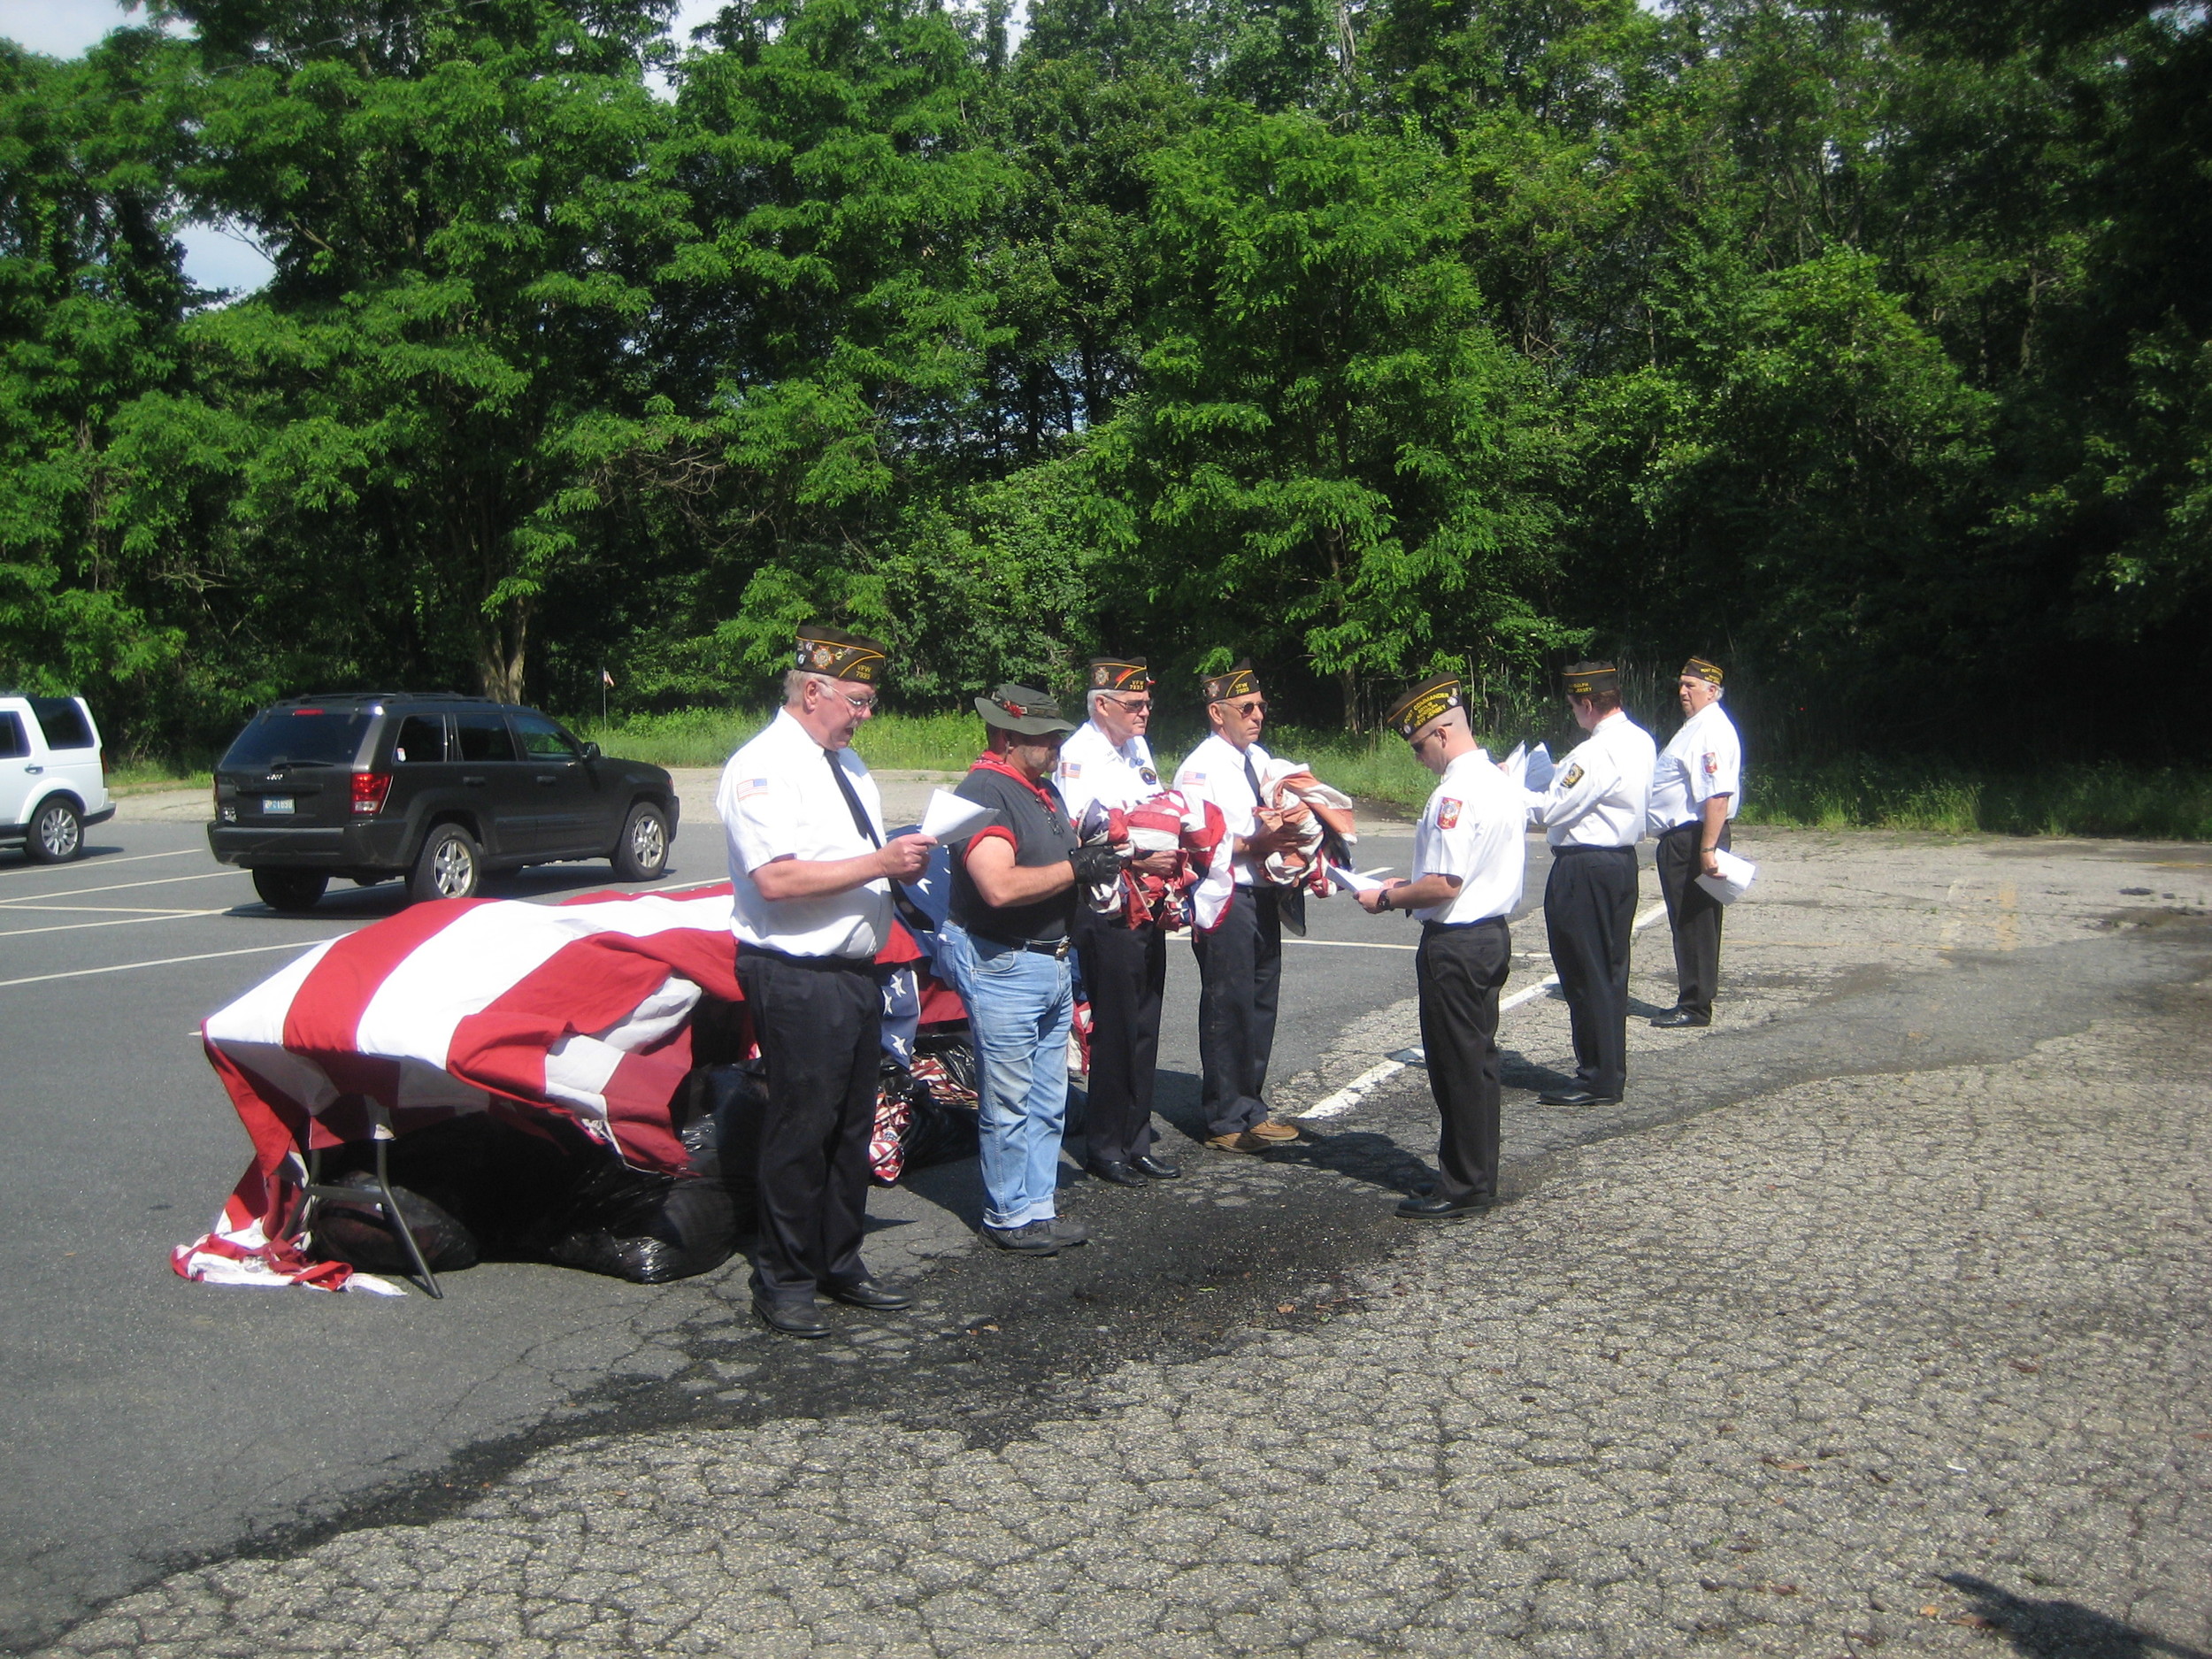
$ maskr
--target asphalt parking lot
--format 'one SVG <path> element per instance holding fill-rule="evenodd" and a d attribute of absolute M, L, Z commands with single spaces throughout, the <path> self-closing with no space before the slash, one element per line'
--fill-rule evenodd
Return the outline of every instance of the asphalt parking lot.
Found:
<path fill-rule="evenodd" d="M 1845 1563 L 1808 1561 L 1803 1601 L 1647 1571 L 1655 1599 L 1605 1624 L 1605 1588 L 1631 1569 L 1559 1555 L 1496 1564 L 1492 1603 L 1469 1585 L 1419 1594 L 1440 1543 L 1354 1540 L 1344 1505 L 1383 1503 L 1373 1471 L 1417 1456 L 1418 1401 L 1385 1409 L 1361 1382 L 1364 1366 L 1466 1401 L 1442 1328 L 1524 1322 L 1510 1376 L 1533 1401 L 1587 1384 L 1609 1320 L 1659 1352 L 1697 1330 L 1726 1361 L 1781 1377 L 1771 1312 L 1736 1304 L 1794 1294 L 1793 1274 L 1826 1273 L 1830 1299 L 1869 1301 L 1885 1239 L 1955 1218 L 1914 1183 L 1984 1182 L 1977 1215 L 2038 1271 L 2052 1255 L 2128 1262 L 2145 1238 L 2162 1240 L 2132 1274 L 2116 1269 L 2102 1312 L 2136 1350 L 2171 1327 L 2150 1377 L 2116 1378 L 2109 1365 L 2057 1368 L 2047 1416 L 2078 1425 L 2127 1396 L 2093 1494 L 2134 1510 L 2142 1534 L 2119 1570 L 2080 1564 L 2068 1605 L 2134 1633 L 2110 1651 L 2178 1653 L 2206 1633 L 2185 1625 L 2175 1552 L 2203 1545 L 2200 1516 L 2145 1496 L 2203 1472 L 2186 1402 L 2205 1381 L 2201 1209 L 2155 1225 L 2105 1202 L 2045 1227 L 1987 1171 L 2057 1160 L 2093 1194 L 2124 1193 L 2130 1158 L 2156 1156 L 2171 1188 L 2212 1163 L 2200 1124 L 2208 872 L 2200 849 L 1806 833 L 1747 835 L 1764 885 L 1730 920 L 1729 1001 L 1709 1033 L 1632 1032 L 1632 1093 L 1617 1110 L 1547 1114 L 1533 1105 L 1565 1055 L 1564 1008 L 1540 994 L 1508 1018 L 1509 1179 L 1522 1200 L 1494 1221 L 1409 1238 L 1386 1201 L 1418 1177 L 1434 1135 L 1418 1069 L 1386 1071 L 1413 1039 L 1409 928 L 1332 903 L 1287 966 L 1277 1103 L 1321 1107 L 1308 1145 L 1262 1161 L 1202 1154 L 1193 1123 L 1192 975 L 1174 951 L 1161 1106 L 1191 1178 L 1140 1194 L 1075 1183 L 1068 1205 L 1094 1228 L 1093 1248 L 1047 1263 L 1009 1263 L 972 1250 L 972 1166 L 927 1171 L 875 1195 L 878 1271 L 913 1279 L 916 1314 L 797 1351 L 742 1317 L 742 1268 L 652 1289 L 524 1264 L 487 1264 L 434 1302 L 193 1287 L 166 1268 L 167 1248 L 204 1225 L 244 1160 L 243 1139 L 197 1048 L 196 1022 L 285 960 L 286 952 L 391 912 L 396 887 L 338 894 L 307 918 L 267 912 L 241 875 L 211 867 L 195 824 L 125 821 L 95 832 L 92 856 L 60 870 L 0 861 L 0 1014 L 11 1156 L 0 1164 L 0 1525 L 18 1547 L 0 1584 L 11 1647 L 227 1651 L 281 1634 L 298 1651 L 432 1652 L 504 1578 L 549 1558 L 535 1516 L 608 1528 L 611 1550 L 557 1617 L 506 1604 L 470 1651 L 526 1651 L 569 1627 L 563 1648 L 637 1652 L 744 1648 L 729 1629 L 779 1632 L 774 1651 L 977 1650 L 989 1631 L 1041 1651 L 1625 1651 L 1604 1629 L 1655 1631 L 1652 1652 L 1709 1625 L 1798 1648 L 1770 1615 L 1812 1611 L 1816 1584 L 1838 1629 L 1878 1634 L 1863 1602 L 1935 1594 L 1934 1568 L 1885 1534 L 1898 1585 L 1871 1593 Z M 1360 1622 L 1331 1613 L 1331 1594 L 1279 1538 L 1279 1617 L 1242 1624 L 1250 1596 L 1193 1578 L 1119 1636 L 1088 1636 L 1081 1586 L 1002 1595 L 964 1569 L 932 1623 L 928 1548 L 886 1517 L 846 1531 L 905 1540 L 872 1624 L 860 1571 L 816 1563 L 802 1594 L 796 1487 L 715 1523 L 683 1491 L 811 1456 L 819 1490 L 933 1502 L 910 1485 L 942 1455 L 1021 1468 L 1069 1434 L 1104 1429 L 1147 1504 L 1211 1455 L 1189 1435 L 1228 1410 L 1241 1473 L 1197 1509 L 1271 1536 L 1258 1494 L 1319 1455 L 1314 1438 L 1369 1436 L 1364 1474 L 1285 1500 L 1281 1526 L 1363 1550 L 1385 1585 Z M 1629 1394 L 1548 1419 L 1516 1394 L 1489 1403 L 1572 1460 L 1594 1447 L 1687 1432 Z M 1724 1483 L 1647 1526 L 1687 1562 L 1775 1495 Z M 630 1607 L 618 1631 L 602 1618 L 588 1639 L 571 1617 L 635 1593 L 751 1599 L 682 1638 Z M 1884 1347 L 1927 1340 L 1855 1329 L 1870 1389 L 1809 1405 L 1810 1382 L 1745 1415 L 1890 1412 Z M 1942 1563 L 1995 1589 L 1970 1605 L 2017 1618 L 2058 1567 L 1987 1551 Z M 711 818 L 688 805 L 672 883 L 721 873 Z M 503 884 L 507 896 L 551 897 L 603 884 L 604 866 L 554 867 Z M 2136 1105 L 2071 1124 L 2084 1086 L 2125 1103 L 2129 1055 L 2148 1063 Z M 723 1578 L 671 1587 L 658 1563 L 712 1548 Z M 1634 990 L 1647 1010 L 1667 995 L 1662 949 L 1640 949 Z M 1521 990 L 1546 971 L 1534 918 L 1516 926 Z M 421 1551 L 473 1563 L 448 1591 L 426 1590 Z M 1406 840 L 1385 826 L 1370 836 L 1363 865 L 1403 866 Z M 2033 1302 L 2018 1324 L 2078 1331 L 2081 1310 Z M 1783 1179 L 1701 1177 L 1726 1158 Z M 1697 1271 L 1671 1261 L 1665 1242 L 1698 1236 Z M 1681 1380 L 1655 1358 L 1640 1376 L 1660 1395 Z"/>

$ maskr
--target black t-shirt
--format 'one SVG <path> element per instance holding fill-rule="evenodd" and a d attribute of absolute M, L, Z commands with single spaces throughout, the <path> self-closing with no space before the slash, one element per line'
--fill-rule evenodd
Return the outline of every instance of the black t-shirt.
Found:
<path fill-rule="evenodd" d="M 999 821 L 952 847 L 950 918 L 974 934 L 1004 943 L 1057 941 L 1066 935 L 1075 898 L 1073 887 L 1028 904 L 996 908 L 985 902 L 966 867 L 966 855 L 978 838 L 1012 839 L 1018 866 L 1036 867 L 1064 862 L 1079 844 L 1056 787 L 1048 781 L 1041 786 L 1044 796 L 1024 779 L 980 764 L 970 772 L 955 792 L 962 798 L 996 810 Z"/>

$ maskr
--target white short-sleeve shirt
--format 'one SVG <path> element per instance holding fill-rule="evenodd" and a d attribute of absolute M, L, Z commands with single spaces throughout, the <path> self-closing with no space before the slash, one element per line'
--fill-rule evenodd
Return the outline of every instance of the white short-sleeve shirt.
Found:
<path fill-rule="evenodd" d="M 1659 755 L 1655 771 L 1647 827 L 1654 835 L 1701 818 L 1704 804 L 1717 794 L 1729 796 L 1728 818 L 1736 818 L 1742 801 L 1742 759 L 1740 735 L 1717 699 L 1686 720 Z"/>
<path fill-rule="evenodd" d="M 725 825 L 733 894 L 733 929 L 740 942 L 797 956 L 872 958 L 888 938 L 891 910 L 890 883 L 882 878 L 840 893 L 772 902 L 761 896 L 751 873 L 762 865 L 787 856 L 810 862 L 844 859 L 870 853 L 880 843 L 863 834 L 825 757 L 834 756 L 878 835 L 883 834 L 879 793 L 864 764 L 849 749 L 826 751 L 787 710 L 780 710 L 772 723 L 737 751 L 724 771 L 716 805 Z"/>
<path fill-rule="evenodd" d="M 1248 757 L 1254 775 L 1263 778 L 1271 757 L 1256 742 L 1241 751 L 1216 733 L 1187 755 L 1176 772 L 1174 787 L 1184 795 L 1212 801 L 1221 810 L 1230 834 L 1248 839 L 1257 833 L 1256 807 L 1261 803 L 1245 769 Z M 1236 860 L 1236 885 L 1248 887 L 1255 884 L 1254 861 L 1248 856 Z"/>
<path fill-rule="evenodd" d="M 1087 721 L 1064 741 L 1055 778 L 1071 824 L 1080 827 L 1085 812 L 1094 802 L 1109 809 L 1125 809 L 1160 792 L 1162 787 L 1146 738 L 1133 734 L 1125 745 L 1114 745 L 1094 721 Z"/>
<path fill-rule="evenodd" d="M 1427 801 L 1415 834 L 1412 869 L 1414 881 L 1433 873 L 1457 877 L 1462 884 L 1456 895 L 1446 903 L 1414 910 L 1411 914 L 1420 921 L 1457 926 L 1509 915 L 1523 897 L 1526 856 L 1525 810 L 1521 795 L 1479 746 L 1451 762 Z"/>
<path fill-rule="evenodd" d="M 1530 818 L 1545 827 L 1551 846 L 1620 847 L 1634 845 L 1644 835 L 1657 750 L 1650 734 L 1617 710 L 1608 715 L 1559 764 L 1547 791 L 1525 791 Z"/>

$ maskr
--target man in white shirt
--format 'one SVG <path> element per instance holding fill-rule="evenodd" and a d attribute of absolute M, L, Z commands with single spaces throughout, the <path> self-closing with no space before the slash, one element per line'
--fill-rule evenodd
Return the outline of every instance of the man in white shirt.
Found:
<path fill-rule="evenodd" d="M 1542 1104 L 1582 1106 L 1618 1102 L 1624 1089 L 1629 956 L 1638 887 L 1634 847 L 1644 833 L 1655 757 L 1654 740 L 1622 710 L 1614 664 L 1586 661 L 1566 669 L 1563 686 L 1578 725 L 1590 735 L 1558 765 L 1548 790 L 1525 792 L 1530 818 L 1546 829 L 1553 856 L 1544 901 L 1549 949 L 1569 1010 L 1577 1071 L 1572 1084 L 1540 1094 Z"/>
<path fill-rule="evenodd" d="M 1396 1213 L 1413 1219 L 1448 1219 L 1488 1208 L 1497 1196 L 1500 1128 L 1499 996 L 1512 961 L 1508 918 L 1523 895 L 1525 859 L 1525 807 L 1518 793 L 1471 735 L 1459 679 L 1447 674 L 1424 681 L 1403 693 L 1384 718 L 1439 779 L 1416 830 L 1411 878 L 1358 895 L 1370 913 L 1401 909 L 1423 924 L 1415 963 L 1423 1046 L 1432 1092 L 1440 1113 L 1439 1181 L 1432 1193 L 1404 1199 Z"/>
<path fill-rule="evenodd" d="M 1253 667 L 1248 659 L 1202 681 L 1211 734 L 1187 757 L 1177 772 L 1174 787 L 1187 796 L 1210 800 L 1221 810 L 1233 841 L 1236 882 L 1231 901 L 1211 931 L 1193 929 L 1193 949 L 1201 974 L 1200 1035 L 1202 1107 L 1207 1121 L 1209 1144 L 1219 1149 L 1255 1153 L 1300 1138 L 1296 1127 L 1272 1120 L 1263 1095 L 1276 1023 L 1281 960 L 1281 888 L 1271 884 L 1261 868 L 1268 856 L 1295 845 L 1295 830 L 1285 831 L 1280 812 L 1262 805 L 1261 770 L 1271 759 L 1258 742 L 1267 707 Z"/>
<path fill-rule="evenodd" d="M 1721 707 L 1723 668 L 1706 658 L 1690 657 L 1677 686 L 1686 721 L 1658 757 L 1647 826 L 1656 838 L 1655 865 L 1672 932 L 1678 986 L 1677 1005 L 1649 1022 L 1662 1030 L 1709 1026 L 1717 987 L 1724 906 L 1694 878 L 1718 873 L 1715 853 L 1730 846 L 1730 822 L 1740 810 L 1742 795 L 1742 750 L 1737 729 Z"/>
<path fill-rule="evenodd" d="M 906 1307 L 910 1298 L 872 1279 L 860 1256 L 880 1048 L 881 990 L 874 958 L 890 933 L 893 882 L 918 878 L 935 841 L 920 834 L 884 841 L 879 791 L 849 741 L 873 710 L 887 654 L 879 642 L 813 623 L 799 631 L 794 667 L 785 674 L 786 703 L 769 726 L 737 751 L 724 772 L 717 803 L 727 833 L 739 980 L 765 1065 L 768 1094 L 756 1167 L 760 1215 L 751 1285 L 753 1310 L 774 1330 L 802 1338 L 826 1337 L 816 1293 L 875 1310 Z"/>
<path fill-rule="evenodd" d="M 1179 1178 L 1180 1168 L 1152 1152 L 1156 1137 L 1151 1124 L 1159 1030 L 1166 970 L 1166 933 L 1156 919 L 1132 920 L 1126 905 L 1103 914 L 1080 904 L 1071 929 L 1092 1018 L 1087 1103 L 1085 1118 L 1086 1165 L 1094 1178 L 1122 1187 Z M 1155 686 L 1143 657 L 1101 657 L 1087 664 L 1087 720 L 1062 744 L 1056 779 L 1071 823 L 1080 828 L 1089 808 L 1126 809 L 1159 793 L 1163 787 L 1146 737 Z M 1175 855 L 1154 852 L 1134 861 L 1133 868 L 1163 877 L 1174 872 Z"/>

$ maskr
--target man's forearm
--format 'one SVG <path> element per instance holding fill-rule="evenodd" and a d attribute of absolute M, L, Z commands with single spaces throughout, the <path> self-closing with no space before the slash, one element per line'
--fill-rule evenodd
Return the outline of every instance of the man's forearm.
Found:
<path fill-rule="evenodd" d="M 1409 910 L 1449 902 L 1458 895 L 1462 884 L 1458 878 L 1443 873 L 1432 873 L 1392 888 L 1386 895 L 1386 908 Z"/>
<path fill-rule="evenodd" d="M 1731 796 L 1724 793 L 1710 797 L 1703 803 L 1700 835 L 1701 850 L 1710 851 L 1717 847 L 1719 839 L 1726 826 Z"/>
<path fill-rule="evenodd" d="M 1013 849 L 1003 841 L 994 839 L 972 849 L 967 860 L 967 870 L 984 902 L 995 909 L 1033 902 L 1068 890 L 1074 883 L 1073 869 L 1067 862 L 1038 866 L 1023 866 L 1015 863 Z"/>
<path fill-rule="evenodd" d="M 807 861 L 787 856 L 764 864 L 748 873 L 762 897 L 771 902 L 825 896 L 860 887 L 884 875 L 879 851 L 841 859 Z"/>

